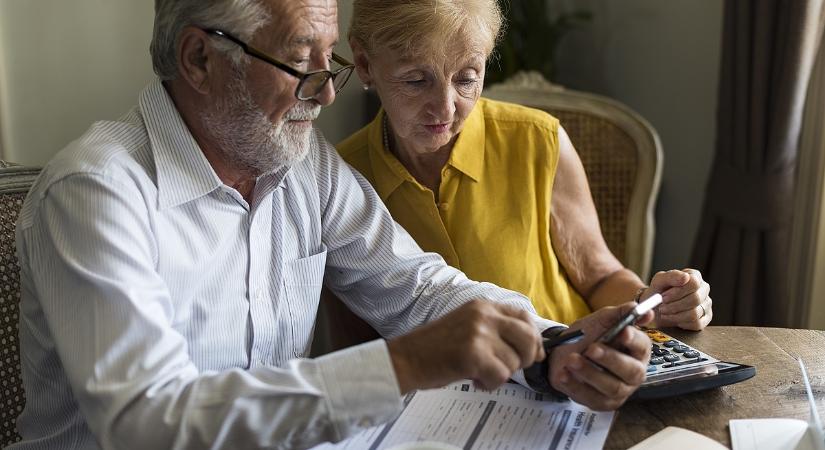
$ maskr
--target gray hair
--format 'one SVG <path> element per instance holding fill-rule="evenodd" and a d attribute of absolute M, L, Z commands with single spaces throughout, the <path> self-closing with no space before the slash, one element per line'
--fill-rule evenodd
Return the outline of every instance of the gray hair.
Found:
<path fill-rule="evenodd" d="M 268 24 L 271 16 L 260 0 L 155 0 L 155 14 L 153 35 L 150 50 L 154 71 L 163 80 L 175 79 L 178 74 L 177 47 L 181 32 L 187 26 L 197 26 L 205 29 L 218 28 L 246 41 L 250 40 L 258 30 Z M 229 55 L 236 68 L 242 67 L 242 50 L 236 45 L 224 39 L 215 37 L 214 41 L 215 47 Z"/>

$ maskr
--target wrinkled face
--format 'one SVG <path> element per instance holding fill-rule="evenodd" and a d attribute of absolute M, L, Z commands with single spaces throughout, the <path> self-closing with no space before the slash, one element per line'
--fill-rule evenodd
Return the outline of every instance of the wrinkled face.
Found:
<path fill-rule="evenodd" d="M 399 148 L 406 152 L 421 153 L 435 152 L 447 145 L 451 145 L 461 130 L 465 120 L 478 100 L 483 87 L 485 65 L 487 54 L 469 38 L 460 37 L 449 41 L 440 56 L 424 55 L 405 57 L 386 49 L 377 51 L 369 58 L 369 73 L 389 120 L 393 135 Z"/>
<path fill-rule="evenodd" d="M 300 101 L 294 95 L 300 79 L 257 59 L 244 54 L 245 66 L 241 69 L 234 68 L 227 57 L 224 88 L 211 109 L 201 112 L 201 117 L 216 139 L 228 160 L 242 168 L 259 174 L 269 172 L 280 166 L 293 164 L 303 159 L 309 149 L 312 120 L 316 118 L 322 106 L 332 103 L 335 96 L 331 83 L 314 100 Z M 337 21 L 337 6 L 335 0 L 265 0 L 273 18 L 270 24 L 257 32 L 249 44 L 303 72 L 329 68 L 329 60 L 338 38 Z"/>

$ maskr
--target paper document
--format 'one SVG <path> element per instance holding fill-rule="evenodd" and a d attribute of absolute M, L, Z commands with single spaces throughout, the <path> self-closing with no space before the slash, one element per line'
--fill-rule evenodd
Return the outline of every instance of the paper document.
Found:
<path fill-rule="evenodd" d="M 730 420 L 730 428 L 732 446 L 734 450 L 825 450 L 825 437 L 822 426 L 805 367 L 803 361 L 798 359 L 810 408 L 810 415 L 808 423 L 802 420 L 785 418 L 753 419 Z"/>
<path fill-rule="evenodd" d="M 394 421 L 369 429 L 338 444 L 326 444 L 316 447 L 315 450 L 367 450 L 383 450 L 406 442 L 425 441 L 443 442 L 464 449 L 563 449 L 574 450 L 601 449 L 605 442 L 614 414 L 613 412 L 595 412 L 572 401 L 562 402 L 553 401 L 517 384 L 507 383 L 494 391 L 475 390 L 470 380 L 451 384 L 441 389 L 417 391 L 406 396 L 404 410 Z"/>
<path fill-rule="evenodd" d="M 710 450 L 727 450 L 727 447 L 714 440 L 696 432 L 682 428 L 673 426 L 669 426 L 627 450 L 650 450 L 673 449 Z"/>

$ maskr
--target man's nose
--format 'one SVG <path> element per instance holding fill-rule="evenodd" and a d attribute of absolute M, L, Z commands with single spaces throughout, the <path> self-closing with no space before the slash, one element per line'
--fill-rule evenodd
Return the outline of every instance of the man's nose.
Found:
<path fill-rule="evenodd" d="M 329 106 L 334 101 L 336 96 L 335 89 L 331 78 L 323 86 L 321 90 L 313 99 L 322 106 Z"/>

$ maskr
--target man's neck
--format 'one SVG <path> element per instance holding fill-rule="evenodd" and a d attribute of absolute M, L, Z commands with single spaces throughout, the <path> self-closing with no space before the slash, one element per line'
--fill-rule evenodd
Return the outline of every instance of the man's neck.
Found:
<path fill-rule="evenodd" d="M 188 86 L 184 83 L 174 80 L 163 83 L 185 124 L 209 163 L 222 183 L 238 191 L 248 204 L 252 205 L 252 199 L 258 174 L 236 167 L 227 159 L 217 143 L 210 136 L 199 119 L 198 113 L 201 109 L 197 96 L 187 90 Z"/>

